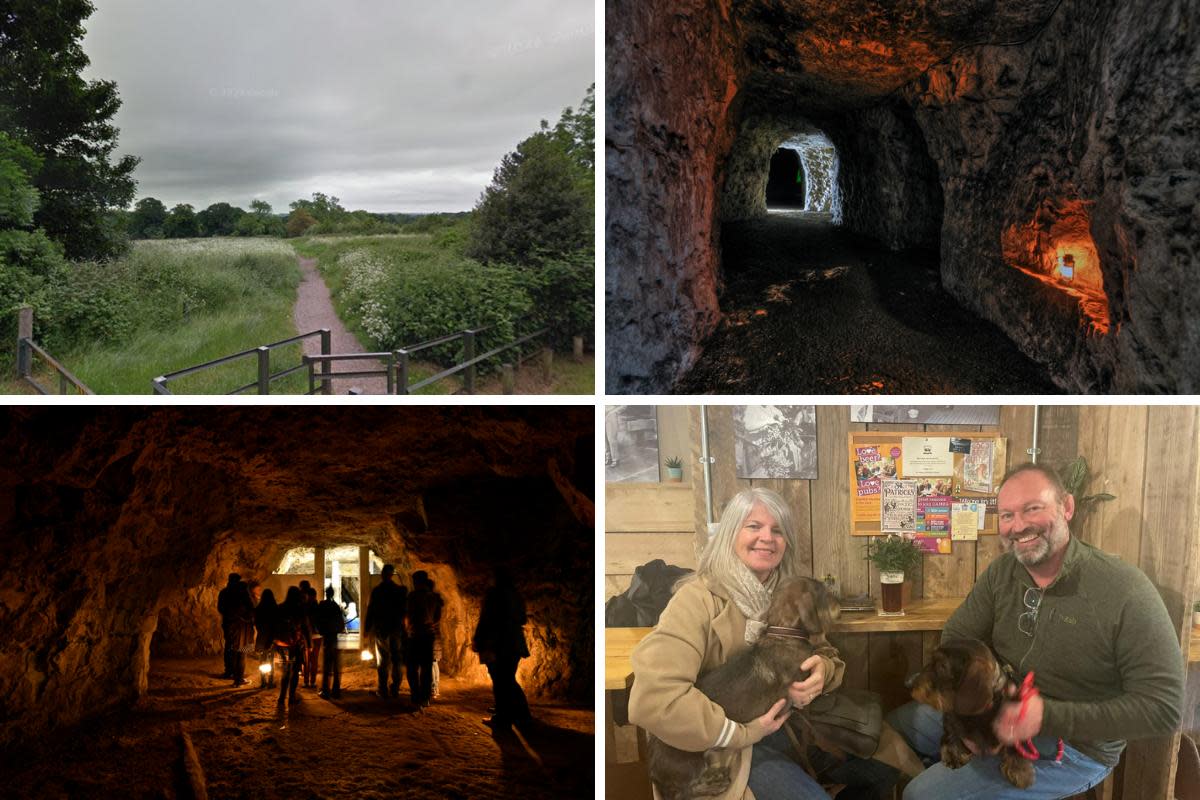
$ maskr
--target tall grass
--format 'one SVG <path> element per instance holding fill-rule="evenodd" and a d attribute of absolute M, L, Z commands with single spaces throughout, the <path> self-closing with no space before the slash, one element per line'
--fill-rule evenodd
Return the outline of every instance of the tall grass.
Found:
<path fill-rule="evenodd" d="M 154 377 L 296 335 L 291 314 L 301 274 L 290 245 L 271 239 L 206 239 L 137 242 L 128 257 L 110 264 L 74 266 L 69 292 L 82 299 L 78 313 L 60 312 L 58 322 L 62 329 L 46 337 L 53 348 L 55 339 L 75 342 L 52 352 L 96 393 L 150 394 Z M 225 393 L 256 380 L 256 359 L 249 358 L 170 383 L 172 393 Z M 300 362 L 298 344 L 272 352 L 273 372 Z M 308 388 L 299 375 L 272 385 L 272 392 L 299 391 Z"/>
<path fill-rule="evenodd" d="M 477 354 L 509 343 L 519 336 L 546 324 L 545 318 L 562 310 L 538 304 L 543 295 L 538 270 L 504 265 L 484 265 L 462 255 L 460 230 L 451 228 L 428 235 L 353 237 L 311 237 L 295 242 L 298 253 L 317 258 L 321 274 L 330 288 L 338 314 L 369 350 L 392 350 L 469 329 L 488 328 L 475 339 Z M 413 380 L 458 362 L 462 355 L 460 339 L 419 353 L 424 362 L 413 367 Z M 552 392 L 593 393 L 594 380 L 581 392 L 579 376 L 573 374 Z M 445 380 L 423 390 L 456 391 L 455 381 Z M 479 366 L 482 373 L 497 369 L 504 358 L 496 357 Z M 589 284 L 579 291 L 590 309 L 593 295 Z"/>

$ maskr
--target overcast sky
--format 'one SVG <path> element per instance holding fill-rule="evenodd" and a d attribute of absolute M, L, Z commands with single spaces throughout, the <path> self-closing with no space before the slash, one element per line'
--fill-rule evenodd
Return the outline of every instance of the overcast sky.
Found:
<path fill-rule="evenodd" d="M 96 11 L 87 21 L 84 48 L 92 63 L 85 77 L 116 80 L 123 104 L 114 121 L 121 130 L 117 153 L 140 155 L 137 197 L 155 196 L 169 207 L 188 202 L 198 210 L 223 200 L 246 209 L 251 199 L 265 199 L 280 213 L 293 201 L 319 191 L 339 197 L 346 208 L 376 211 L 458 211 L 472 208 L 502 156 L 538 128 L 539 119 L 557 120 L 564 106 L 576 107 L 594 78 L 595 6 L 593 0 L 444 0 L 440 2 L 271 0 L 95 0 Z"/>

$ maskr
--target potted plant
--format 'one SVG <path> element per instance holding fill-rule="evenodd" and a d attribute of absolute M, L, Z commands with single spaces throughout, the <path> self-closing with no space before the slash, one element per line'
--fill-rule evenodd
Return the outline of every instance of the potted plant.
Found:
<path fill-rule="evenodd" d="M 1200 626 L 1200 601 L 1196 601 L 1193 605 L 1193 625 Z"/>
<path fill-rule="evenodd" d="M 678 457 L 669 457 L 665 462 L 668 475 L 668 480 L 672 482 L 681 482 L 683 473 L 682 466 L 682 460 Z"/>
<path fill-rule="evenodd" d="M 883 537 L 872 537 L 866 545 L 866 558 L 874 564 L 880 573 L 881 587 L 881 615 L 902 615 L 902 586 L 906 572 L 911 573 L 921 562 L 922 552 L 918 545 L 910 538 L 894 534 Z"/>
<path fill-rule="evenodd" d="M 1085 496 L 1084 491 L 1090 482 L 1092 477 L 1088 464 L 1084 456 L 1077 456 L 1074 460 L 1063 466 L 1059 471 L 1059 475 L 1066 491 L 1074 497 L 1075 505 L 1075 513 L 1070 526 L 1077 531 L 1083 528 L 1083 519 L 1092 511 L 1099 502 L 1114 500 L 1116 496 L 1105 492 Z"/>

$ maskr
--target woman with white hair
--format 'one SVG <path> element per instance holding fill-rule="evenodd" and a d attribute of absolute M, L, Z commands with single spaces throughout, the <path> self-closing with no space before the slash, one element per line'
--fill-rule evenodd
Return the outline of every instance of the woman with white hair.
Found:
<path fill-rule="evenodd" d="M 730 766 L 731 786 L 722 798 L 741 798 L 750 793 L 758 800 L 825 798 L 826 793 L 793 758 L 793 745 L 781 728 L 786 720 L 785 705 L 801 707 L 841 684 L 845 664 L 827 643 L 799 666 L 811 672 L 807 679 L 792 684 L 786 697 L 758 718 L 742 724 L 727 718 L 723 710 L 694 686 L 698 676 L 720 665 L 755 642 L 765 627 L 764 615 L 781 580 L 799 574 L 798 544 L 791 513 L 784 500 L 772 491 L 755 487 L 738 493 L 727 504 L 717 530 L 703 550 L 696 573 L 682 581 L 655 628 L 631 654 L 635 677 L 629 703 L 629 720 L 677 749 L 698 752 L 718 747 L 733 751 Z M 859 768 L 859 773 L 873 771 L 886 781 L 892 774 Z M 858 766 L 871 763 L 854 759 Z"/>

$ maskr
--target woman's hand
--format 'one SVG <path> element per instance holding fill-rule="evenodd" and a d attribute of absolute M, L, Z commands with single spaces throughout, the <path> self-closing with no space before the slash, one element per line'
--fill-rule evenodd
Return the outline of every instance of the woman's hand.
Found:
<path fill-rule="evenodd" d="M 806 706 L 822 694 L 825 683 L 825 660 L 819 655 L 814 654 L 801 663 L 801 668 L 810 671 L 809 677 L 802 681 L 792 683 L 788 690 L 788 694 L 793 706 L 801 708 Z"/>
<path fill-rule="evenodd" d="M 763 715 L 744 724 L 748 732 L 750 740 L 748 744 L 754 744 L 780 729 L 790 715 L 791 709 L 784 710 L 788 702 L 788 698 L 781 698 Z"/>

